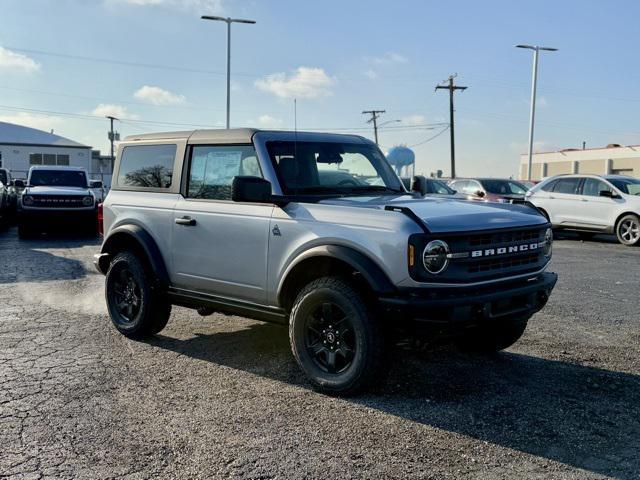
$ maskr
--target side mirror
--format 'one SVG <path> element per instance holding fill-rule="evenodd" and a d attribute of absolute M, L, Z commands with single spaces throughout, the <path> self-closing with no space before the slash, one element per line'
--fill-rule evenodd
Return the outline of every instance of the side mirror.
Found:
<path fill-rule="evenodd" d="M 599 192 L 599 196 L 604 197 L 615 199 L 620 198 L 620 196 L 614 192 L 609 190 L 602 190 Z"/>
<path fill-rule="evenodd" d="M 93 189 L 102 188 L 103 184 L 102 181 L 90 181 L 89 183 L 89 187 Z"/>
<path fill-rule="evenodd" d="M 427 179 L 423 176 L 413 176 L 411 180 L 410 189 L 413 192 L 419 193 L 420 195 L 424 195 L 428 193 L 427 183 Z"/>
<path fill-rule="evenodd" d="M 25 186 L 25 185 L 24 181 L 20 179 L 17 179 L 13 181 L 13 185 L 18 188 L 24 188 Z"/>
<path fill-rule="evenodd" d="M 231 189 L 231 197 L 232 201 L 237 202 L 268 203 L 272 201 L 271 183 L 263 178 L 252 176 L 237 176 L 233 178 Z"/>
<path fill-rule="evenodd" d="M 480 190 L 479 190 L 475 192 L 475 195 L 481 198 L 485 197 L 486 193 L 484 191 Z"/>

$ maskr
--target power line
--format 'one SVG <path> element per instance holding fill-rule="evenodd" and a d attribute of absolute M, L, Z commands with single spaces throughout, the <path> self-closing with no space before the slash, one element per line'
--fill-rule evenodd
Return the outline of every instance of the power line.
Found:
<path fill-rule="evenodd" d="M 144 63 L 104 58 L 61 53 L 39 50 L 25 49 L 8 46 L 4 48 L 14 51 L 36 55 L 52 56 L 54 57 L 85 61 L 100 63 L 112 64 L 130 67 L 146 68 L 170 70 L 185 72 L 198 73 L 214 75 L 226 76 L 226 72 L 172 65 Z M 259 75 L 246 73 L 235 73 L 234 76 L 257 77 L 263 76 Z"/>
<path fill-rule="evenodd" d="M 411 145 L 409 145 L 409 148 L 413 148 L 427 143 L 435 139 L 441 135 L 449 129 L 449 126 L 445 126 L 441 131 L 425 140 L 415 144 Z"/>

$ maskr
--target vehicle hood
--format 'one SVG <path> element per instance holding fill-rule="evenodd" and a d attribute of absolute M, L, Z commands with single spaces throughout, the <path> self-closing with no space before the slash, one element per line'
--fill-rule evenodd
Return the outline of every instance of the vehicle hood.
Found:
<path fill-rule="evenodd" d="M 39 186 L 33 187 L 27 187 L 23 192 L 24 194 L 35 195 L 59 195 L 74 196 L 72 195 L 83 196 L 92 194 L 88 188 L 77 187 Z"/>
<path fill-rule="evenodd" d="M 389 207 L 403 207 L 409 209 L 424 222 L 430 232 L 436 233 L 457 232 L 543 225 L 547 223 L 546 218 L 534 207 L 526 205 L 502 204 L 490 202 L 479 202 L 456 199 L 434 198 L 426 198 L 416 199 L 409 195 L 399 196 L 353 197 L 334 198 L 321 201 L 322 204 L 331 204 L 355 207 L 382 209 Z"/>

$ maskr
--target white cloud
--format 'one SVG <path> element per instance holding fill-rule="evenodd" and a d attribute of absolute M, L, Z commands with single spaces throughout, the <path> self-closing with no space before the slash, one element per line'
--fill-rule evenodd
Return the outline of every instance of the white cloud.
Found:
<path fill-rule="evenodd" d="M 378 76 L 377 72 L 371 69 L 369 69 L 363 72 L 365 76 L 371 80 L 374 80 L 378 78 Z"/>
<path fill-rule="evenodd" d="M 137 118 L 137 115 L 130 114 L 125 107 L 119 105 L 109 104 L 100 104 L 90 113 L 97 116 L 112 116 L 123 119 L 133 119 Z"/>
<path fill-rule="evenodd" d="M 17 70 L 27 73 L 32 73 L 37 71 L 40 69 L 40 65 L 36 61 L 25 55 L 17 53 L 5 48 L 0 47 L 0 69 L 12 70 L 16 71 Z"/>
<path fill-rule="evenodd" d="M 144 85 L 134 93 L 134 97 L 145 102 L 155 105 L 180 105 L 185 103 L 185 98 L 183 95 L 175 94 L 156 86 Z"/>
<path fill-rule="evenodd" d="M 423 115 L 415 114 L 405 117 L 404 116 L 401 120 L 402 124 L 407 125 L 415 126 L 416 125 L 422 125 L 426 123 L 426 117 Z"/>
<path fill-rule="evenodd" d="M 267 114 L 266 114 L 259 117 L 258 122 L 259 125 L 266 128 L 278 128 L 282 126 L 283 122 L 281 119 L 272 116 Z"/>
<path fill-rule="evenodd" d="M 271 93 L 281 98 L 314 98 L 330 96 L 332 94 L 331 87 L 336 83 L 336 79 L 327 75 L 325 71 L 321 68 L 299 67 L 290 75 L 283 73 L 277 73 L 269 75 L 262 79 L 256 81 L 255 84 L 258 89 Z"/>
<path fill-rule="evenodd" d="M 203 14 L 212 13 L 223 13 L 225 9 L 224 10 L 223 0 L 105 0 L 107 4 L 116 5 L 130 5 L 142 7 L 152 6 L 156 6 L 193 11 Z"/>
<path fill-rule="evenodd" d="M 385 65 L 401 63 L 407 63 L 408 59 L 402 55 L 398 53 L 394 52 L 388 52 L 381 56 L 367 58 L 367 60 L 373 63 L 380 65 Z"/>
<path fill-rule="evenodd" d="M 21 125 L 45 131 L 49 131 L 63 123 L 63 119 L 59 117 L 37 114 L 33 114 L 24 112 L 20 112 L 15 114 L 0 116 L 0 121 L 10 123 Z"/>

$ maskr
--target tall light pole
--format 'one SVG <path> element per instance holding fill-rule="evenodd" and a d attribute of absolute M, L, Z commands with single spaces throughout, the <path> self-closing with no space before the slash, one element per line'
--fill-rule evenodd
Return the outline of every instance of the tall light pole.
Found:
<path fill-rule="evenodd" d="M 533 61 L 532 84 L 531 94 L 530 119 L 528 153 L 528 180 L 532 180 L 532 163 L 533 145 L 534 131 L 535 109 L 536 98 L 537 80 L 538 61 L 539 51 L 557 51 L 557 48 L 526 45 L 516 45 L 516 48 L 520 48 L 533 50 Z"/>
<path fill-rule="evenodd" d="M 226 112 L 226 128 L 230 129 L 230 77 L 231 47 L 231 24 L 234 23 L 255 24 L 255 20 L 237 19 L 227 17 L 211 16 L 203 15 L 200 19 L 207 20 L 221 21 L 227 23 L 227 89 Z"/>

